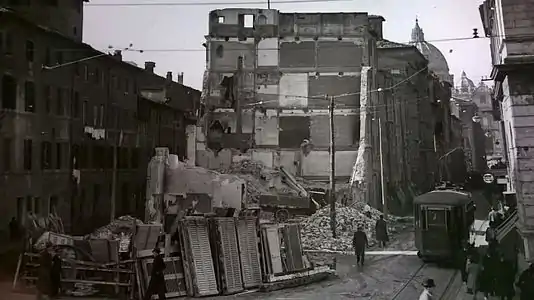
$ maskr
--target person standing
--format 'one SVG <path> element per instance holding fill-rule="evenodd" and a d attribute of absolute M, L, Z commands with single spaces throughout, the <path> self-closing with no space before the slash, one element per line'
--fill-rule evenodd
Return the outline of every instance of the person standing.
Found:
<path fill-rule="evenodd" d="M 362 266 L 364 265 L 365 257 L 365 249 L 368 245 L 368 240 L 367 236 L 363 230 L 363 226 L 359 225 L 356 232 L 354 233 L 353 240 L 353 245 L 356 257 L 357 257 L 357 264 Z"/>
<path fill-rule="evenodd" d="M 52 266 L 52 257 L 51 253 L 52 245 L 50 242 L 47 242 L 44 249 L 40 252 L 37 285 L 37 294 L 36 299 L 39 300 L 44 299 L 48 299 L 52 292 L 51 286 L 51 282 L 50 278 Z"/>
<path fill-rule="evenodd" d="M 473 294 L 475 299 L 478 291 L 478 276 L 480 268 L 479 260 L 478 255 L 474 254 L 469 257 L 467 265 L 467 279 L 466 286 L 468 295 L 469 294 Z"/>
<path fill-rule="evenodd" d="M 52 259 L 51 272 L 50 276 L 51 282 L 51 292 L 50 294 L 51 298 L 55 298 L 59 295 L 60 289 L 60 283 L 62 262 L 58 248 L 54 248 L 54 253 Z"/>
<path fill-rule="evenodd" d="M 529 268 L 522 272 L 516 284 L 516 285 L 520 290 L 520 300 L 530 300 L 534 299 L 534 264 L 530 264 Z"/>
<path fill-rule="evenodd" d="M 385 220 L 384 219 L 384 215 L 380 215 L 380 218 L 376 221 L 375 228 L 375 234 L 380 247 L 384 248 L 386 247 L 386 243 L 389 241 L 387 229 L 387 224 Z"/>
<path fill-rule="evenodd" d="M 432 292 L 436 285 L 435 284 L 434 280 L 430 278 L 427 278 L 423 283 L 424 290 L 423 291 L 420 295 L 419 300 L 434 300 Z"/>
<path fill-rule="evenodd" d="M 481 292 L 483 293 L 486 300 L 488 299 L 488 297 L 494 293 L 495 275 L 495 262 L 496 258 L 493 252 L 488 249 L 481 263 L 481 270 L 479 278 L 479 282 L 478 285 Z"/>
<path fill-rule="evenodd" d="M 512 263 L 506 261 L 503 255 L 501 255 L 496 265 L 496 291 L 496 295 L 502 300 L 512 300 L 515 295 L 514 285 L 515 277 L 515 271 Z"/>
<path fill-rule="evenodd" d="M 164 300 L 167 298 L 165 297 L 166 289 L 164 275 L 163 271 L 165 270 L 165 264 L 161 255 L 160 249 L 156 247 L 153 251 L 154 258 L 152 266 L 152 270 L 150 279 L 148 287 L 145 295 L 144 300 L 149 300 L 153 295 L 157 294 L 159 300 Z"/>

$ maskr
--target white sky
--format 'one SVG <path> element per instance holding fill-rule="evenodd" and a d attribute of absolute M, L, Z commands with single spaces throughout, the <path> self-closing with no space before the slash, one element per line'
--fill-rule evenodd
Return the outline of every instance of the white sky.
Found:
<path fill-rule="evenodd" d="M 126 7 L 85 6 L 84 41 L 100 50 L 105 50 L 110 45 L 117 48 L 123 48 L 132 43 L 134 48 L 147 50 L 196 49 L 200 51 L 148 51 L 143 53 L 127 52 L 123 54 L 124 60 L 135 61 L 140 67 L 144 66 L 144 61 L 156 61 L 156 72 L 164 76 L 167 71 L 172 71 L 175 77 L 177 73 L 184 72 L 184 83 L 200 90 L 202 83 L 202 77 L 205 66 L 205 56 L 202 45 L 207 30 L 209 10 L 226 8 L 230 5 L 196 5 L 194 6 L 148 6 Z M 491 69 L 491 63 L 488 38 L 458 41 L 431 41 L 452 38 L 472 37 L 472 28 L 478 28 L 479 36 L 484 37 L 478 7 L 482 0 L 351 0 L 342 2 L 272 4 L 271 8 L 286 12 L 366 12 L 383 16 L 387 20 L 384 24 L 384 38 L 399 42 L 409 42 L 416 15 L 425 34 L 425 39 L 440 49 L 447 59 L 458 86 L 462 70 L 477 84 L 483 76 L 488 76 Z M 232 8 L 251 7 L 236 3 L 253 0 L 90 0 L 90 4 L 119 3 L 156 3 L 173 2 L 202 3 L 233 2 Z"/>

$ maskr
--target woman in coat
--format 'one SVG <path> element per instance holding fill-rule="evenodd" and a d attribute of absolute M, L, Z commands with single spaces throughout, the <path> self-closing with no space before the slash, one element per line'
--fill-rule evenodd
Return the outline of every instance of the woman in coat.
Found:
<path fill-rule="evenodd" d="M 37 289 L 37 300 L 43 299 L 50 296 L 52 292 L 51 272 L 52 268 L 52 256 L 51 254 L 52 244 L 48 241 L 45 247 L 40 253 L 38 274 Z"/>

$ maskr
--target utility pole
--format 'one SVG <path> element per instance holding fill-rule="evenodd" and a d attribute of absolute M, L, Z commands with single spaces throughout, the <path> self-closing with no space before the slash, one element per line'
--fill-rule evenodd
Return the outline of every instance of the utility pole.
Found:
<path fill-rule="evenodd" d="M 382 137 L 382 122 L 380 117 L 378 117 L 379 137 L 379 143 L 380 161 L 380 165 L 381 187 L 381 198 L 383 206 L 383 213 L 384 217 L 387 217 L 389 212 L 388 211 L 388 206 L 386 194 L 386 186 L 384 173 L 384 157 Z"/>
<path fill-rule="evenodd" d="M 243 69 L 243 65 L 244 61 L 242 56 L 238 56 L 237 67 L 237 87 L 235 103 L 236 121 L 236 133 L 241 135 L 242 131 L 242 113 L 241 109 L 242 104 L 241 99 L 243 96 L 244 74 Z"/>
<path fill-rule="evenodd" d="M 116 196 L 117 192 L 118 170 L 118 153 L 117 153 L 120 149 L 122 145 L 123 137 L 123 132 L 124 131 L 120 130 L 119 136 L 117 141 L 113 145 L 113 158 L 112 181 L 111 196 L 110 217 L 110 221 L 113 221 L 115 219 L 116 209 L 116 203 L 117 201 Z"/>
<path fill-rule="evenodd" d="M 329 108 L 330 135 L 330 145 L 329 149 L 330 161 L 330 194 L 330 218 L 332 234 L 333 238 L 337 238 L 336 227 L 336 208 L 335 185 L 335 138 L 334 115 L 334 96 L 329 96 L 331 97 L 325 96 L 330 101 Z"/>
<path fill-rule="evenodd" d="M 271 8 L 270 1 L 271 0 L 267 0 L 268 8 L 269 10 Z"/>

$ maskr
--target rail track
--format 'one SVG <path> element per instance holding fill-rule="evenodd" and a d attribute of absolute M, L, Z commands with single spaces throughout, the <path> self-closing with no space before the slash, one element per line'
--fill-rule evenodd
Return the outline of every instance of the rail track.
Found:
<path fill-rule="evenodd" d="M 417 299 L 423 288 L 421 284 L 425 278 L 430 278 L 434 279 L 436 283 L 436 287 L 434 290 L 434 295 L 436 299 L 445 300 L 454 300 L 457 294 L 458 289 L 461 285 L 461 279 L 458 278 L 459 270 L 455 269 L 440 268 L 436 265 L 427 263 L 422 263 L 421 265 L 395 293 L 391 299 L 392 300 L 402 300 Z"/>

